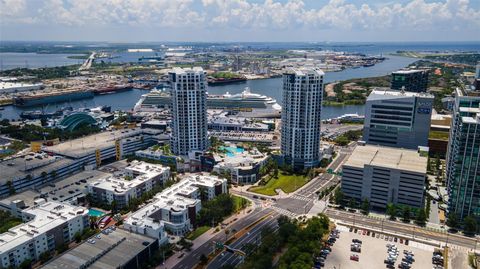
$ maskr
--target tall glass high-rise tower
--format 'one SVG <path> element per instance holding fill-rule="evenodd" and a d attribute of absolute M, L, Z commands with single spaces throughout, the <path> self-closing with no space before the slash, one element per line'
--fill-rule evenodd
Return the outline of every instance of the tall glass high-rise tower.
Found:
<path fill-rule="evenodd" d="M 462 96 L 458 90 L 457 96 L 455 100 L 455 104 L 450 133 L 447 155 L 447 167 L 446 172 L 449 198 L 448 209 L 448 214 L 456 214 L 461 220 L 467 216 L 472 215 L 478 219 L 480 218 L 480 97 L 468 96 Z"/>
<path fill-rule="evenodd" d="M 173 153 L 177 155 L 188 155 L 189 151 L 198 150 L 202 151 L 208 148 L 207 124 L 206 85 L 206 72 L 200 67 L 192 68 L 174 68 L 169 74 L 169 79 L 171 87 L 172 105 L 172 131 L 171 144 Z"/>
<path fill-rule="evenodd" d="M 302 169 L 317 166 L 321 158 L 320 149 L 320 136 L 321 112 L 323 89 L 323 82 L 324 72 L 318 69 L 310 68 L 306 68 L 294 69 L 292 68 L 283 73 L 283 97 L 282 120 L 282 131 L 281 148 L 285 163 L 297 169 Z"/>

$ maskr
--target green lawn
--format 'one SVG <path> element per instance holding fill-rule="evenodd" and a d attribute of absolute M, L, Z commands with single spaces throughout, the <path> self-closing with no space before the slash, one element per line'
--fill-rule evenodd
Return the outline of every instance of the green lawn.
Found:
<path fill-rule="evenodd" d="M 238 212 L 239 211 L 245 207 L 247 207 L 250 202 L 246 199 L 245 198 L 233 195 L 232 196 L 232 197 L 234 205 L 234 212 Z M 242 208 L 242 200 L 244 205 Z"/>
<path fill-rule="evenodd" d="M 186 239 L 193 240 L 197 238 L 204 233 L 210 229 L 210 227 L 208 226 L 200 226 L 193 231 L 189 233 L 186 237 Z"/>
<path fill-rule="evenodd" d="M 11 228 L 23 223 L 21 219 L 19 218 L 13 217 L 10 213 L 2 211 L 0 211 L 0 233 L 3 233 L 7 231 Z"/>
<path fill-rule="evenodd" d="M 273 178 L 268 181 L 264 186 L 259 186 L 250 188 L 249 191 L 255 192 L 260 194 L 269 195 L 271 196 L 276 195 L 275 189 L 282 189 L 286 193 L 292 192 L 296 190 L 308 182 L 308 178 L 303 175 L 292 174 L 292 175 L 285 174 L 284 172 L 280 172 L 278 179 Z"/>

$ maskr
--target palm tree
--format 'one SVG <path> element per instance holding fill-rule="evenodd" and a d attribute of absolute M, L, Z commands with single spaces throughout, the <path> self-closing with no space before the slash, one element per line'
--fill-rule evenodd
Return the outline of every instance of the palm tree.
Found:
<path fill-rule="evenodd" d="M 203 187 L 199 187 L 200 195 L 200 200 L 203 201 L 207 201 L 208 199 L 208 195 L 207 190 Z"/>
<path fill-rule="evenodd" d="M 41 171 L 42 183 L 45 183 L 47 175 L 48 175 L 47 172 L 43 171 L 42 173 Z"/>
<path fill-rule="evenodd" d="M 229 229 L 225 229 L 224 231 L 225 235 L 225 240 L 226 242 L 228 238 L 228 234 L 230 233 L 230 230 Z"/>
<path fill-rule="evenodd" d="M 9 190 L 9 194 L 12 195 L 16 193 L 15 187 L 13 185 L 13 181 L 7 181 L 6 184 Z"/>
<path fill-rule="evenodd" d="M 57 174 L 58 173 L 54 170 L 53 169 L 50 173 L 50 175 L 53 181 L 54 179 L 55 181 Z"/>

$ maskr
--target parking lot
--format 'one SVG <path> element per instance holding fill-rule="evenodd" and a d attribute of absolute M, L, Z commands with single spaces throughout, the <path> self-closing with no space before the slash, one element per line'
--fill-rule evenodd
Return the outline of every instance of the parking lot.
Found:
<path fill-rule="evenodd" d="M 408 242 L 408 247 L 403 240 L 402 244 L 398 238 L 397 242 L 385 240 L 385 235 L 381 235 L 373 237 L 367 234 L 363 235 L 363 231 L 351 232 L 344 226 L 337 227 L 341 231 L 340 236 L 332 246 L 332 251 L 327 257 L 324 268 L 329 269 L 337 268 L 362 269 L 366 268 L 371 269 L 383 269 L 388 268 L 384 262 L 388 255 L 386 244 L 394 244 L 398 250 L 399 254 L 398 258 L 394 265 L 397 269 L 404 256 L 404 250 L 413 251 L 415 261 L 411 264 L 411 268 L 433 268 L 432 261 L 432 253 L 435 247 L 422 244 L 415 242 Z M 358 239 L 362 241 L 360 253 L 351 251 L 352 239 Z M 350 257 L 353 254 L 357 254 L 359 259 L 358 261 L 351 260 Z"/>

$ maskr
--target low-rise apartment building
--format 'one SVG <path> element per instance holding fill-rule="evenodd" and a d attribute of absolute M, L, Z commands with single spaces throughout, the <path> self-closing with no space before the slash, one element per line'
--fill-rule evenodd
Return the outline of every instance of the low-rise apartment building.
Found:
<path fill-rule="evenodd" d="M 52 251 L 63 244 L 67 244 L 73 240 L 76 233 L 81 232 L 88 226 L 88 208 L 72 206 L 56 202 L 46 202 L 26 209 L 22 213 L 22 219 L 26 222 L 8 230 L 8 231 L 0 235 L 0 252 L 1 268 L 18 267 L 24 260 L 38 260 L 43 253 Z"/>
<path fill-rule="evenodd" d="M 159 193 L 153 198 L 151 203 L 131 214 L 124 222 L 124 228 L 130 231 L 158 238 L 161 245 L 167 241 L 165 230 L 175 235 L 183 235 L 194 227 L 196 223 L 196 217 L 200 210 L 202 200 L 210 200 L 223 193 L 227 193 L 227 180 L 216 177 L 217 176 L 195 174 L 187 176 L 179 182 Z"/>
<path fill-rule="evenodd" d="M 143 194 L 152 190 L 157 186 L 162 186 L 170 176 L 170 168 L 160 165 L 152 164 L 144 162 L 133 161 L 130 165 L 124 169 L 122 173 L 118 173 L 106 176 L 97 180 L 91 182 L 87 184 L 88 192 L 94 200 L 100 203 L 109 204 L 115 201 L 118 207 L 121 208 L 128 206 L 131 199 L 138 198 Z"/>

